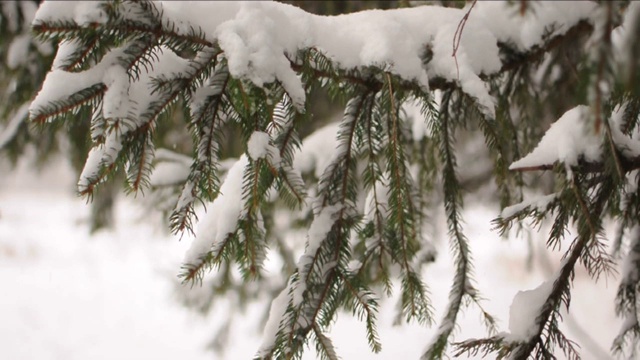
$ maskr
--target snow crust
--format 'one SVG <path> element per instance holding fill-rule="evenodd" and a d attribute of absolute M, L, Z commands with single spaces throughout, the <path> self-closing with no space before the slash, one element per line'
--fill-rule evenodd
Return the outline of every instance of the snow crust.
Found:
<path fill-rule="evenodd" d="M 510 307 L 509 316 L 509 328 L 510 334 L 507 341 L 526 341 L 537 333 L 539 324 L 537 322 L 536 317 L 539 315 L 541 308 L 550 294 L 553 288 L 554 280 L 550 280 L 543 283 L 533 290 L 520 291 L 516 294 Z"/>
<path fill-rule="evenodd" d="M 535 149 L 523 158 L 511 164 L 509 169 L 513 170 L 552 164 L 559 161 L 569 167 L 577 164 L 579 159 L 583 156 L 586 161 L 598 161 L 601 156 L 601 137 L 594 134 L 593 125 L 589 125 L 587 120 L 591 111 L 589 107 L 584 105 L 580 105 L 564 113 L 547 131 Z"/>

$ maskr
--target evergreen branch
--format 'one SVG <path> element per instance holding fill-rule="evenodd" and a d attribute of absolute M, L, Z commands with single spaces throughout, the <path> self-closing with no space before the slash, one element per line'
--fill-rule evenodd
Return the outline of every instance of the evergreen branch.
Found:
<path fill-rule="evenodd" d="M 564 336 L 557 327 L 557 322 L 560 317 L 560 308 L 563 304 L 568 310 L 571 297 L 570 289 L 577 262 L 589 255 L 592 243 L 597 242 L 596 237 L 600 226 L 595 224 L 594 219 L 599 219 L 606 202 L 610 199 L 610 190 L 607 186 L 603 186 L 594 203 L 587 205 L 576 178 L 572 177 L 569 185 L 572 189 L 579 211 L 577 215 L 579 228 L 579 235 L 574 241 L 565 255 L 563 264 L 554 282 L 551 290 L 536 319 L 537 331 L 527 342 L 519 343 L 514 349 L 511 355 L 512 359 L 527 359 L 537 348 L 538 352 L 548 349 L 547 343 L 556 344 L 570 354 L 576 354 L 571 343 Z M 544 342 L 542 337 L 545 329 L 547 330 Z M 592 267 L 586 262 L 587 267 L 591 272 Z"/>
<path fill-rule="evenodd" d="M 196 107 L 192 102 L 190 106 L 192 111 L 189 126 L 197 144 L 194 153 L 194 159 L 188 179 L 184 186 L 170 220 L 172 231 L 176 233 L 192 229 L 191 219 L 193 218 L 193 204 L 196 199 L 203 198 L 212 201 L 216 197 L 219 190 L 219 181 L 216 174 L 217 170 L 218 155 L 221 129 L 225 121 L 221 109 L 225 107 L 222 98 L 227 88 L 229 77 L 227 65 L 222 63 L 211 78 L 206 87 L 211 89 L 203 103 Z M 203 70 L 195 72 L 197 78 Z"/>
<path fill-rule="evenodd" d="M 54 119 L 62 116 L 84 105 L 89 104 L 102 96 L 107 89 L 105 85 L 101 83 L 99 83 L 71 95 L 64 100 L 55 103 L 51 103 L 44 107 L 30 110 L 30 121 L 34 122 L 38 124 L 42 124 L 46 122 L 50 119 Z"/>
<path fill-rule="evenodd" d="M 315 336 L 317 340 L 316 344 L 317 344 L 316 348 L 322 360 L 326 359 L 329 360 L 338 360 L 339 358 L 336 352 L 333 344 L 331 340 L 325 335 L 322 332 L 316 324 L 312 327 Z"/>
<path fill-rule="evenodd" d="M 443 97 L 439 121 L 433 124 L 433 131 L 438 134 L 440 156 L 444 166 L 443 173 L 444 205 L 449 229 L 450 245 L 455 257 L 456 270 L 445 315 L 436 335 L 427 350 L 422 356 L 423 359 L 436 359 L 442 357 L 447 346 L 448 340 L 452 333 L 459 313 L 463 305 L 463 299 L 467 296 L 473 298 L 477 297 L 477 292 L 473 286 L 471 280 L 472 267 L 470 251 L 467 240 L 462 230 L 460 212 L 462 201 L 456 171 L 456 161 L 453 146 L 453 128 L 449 114 L 453 92 L 447 92 Z"/>
<path fill-rule="evenodd" d="M 151 129 L 144 136 L 145 140 L 140 141 L 139 145 L 131 154 L 131 159 L 129 159 L 130 166 L 129 166 L 127 179 L 132 191 L 136 193 L 144 187 L 148 187 L 149 183 L 148 177 L 151 171 L 152 163 L 155 150 L 154 144 L 152 140 Z"/>
<path fill-rule="evenodd" d="M 406 166 L 405 156 L 400 139 L 400 132 L 398 114 L 399 108 L 396 104 L 396 95 L 394 91 L 390 74 L 386 73 L 387 88 L 384 94 L 388 96 L 388 120 L 390 120 L 387 149 L 387 160 L 389 176 L 389 206 L 388 229 L 398 235 L 391 237 L 392 241 L 389 245 L 392 249 L 397 248 L 400 252 L 392 251 L 393 257 L 400 264 L 403 273 L 402 290 L 402 308 L 407 320 L 416 317 L 420 323 L 428 323 L 431 319 L 429 305 L 426 296 L 424 286 L 415 273 L 410 263 L 413 259 L 419 246 L 416 225 L 416 218 L 415 207 L 411 196 L 413 192 L 410 174 Z"/>
<path fill-rule="evenodd" d="M 519 68 L 528 66 L 531 64 L 537 63 L 543 59 L 545 55 L 555 49 L 564 47 L 567 43 L 574 42 L 581 37 L 588 35 L 593 32 L 594 26 L 585 20 L 581 20 L 561 35 L 557 35 L 546 41 L 543 45 L 535 46 L 527 52 L 518 54 L 509 57 L 507 61 L 503 62 L 502 66 L 498 74 L 509 72 Z M 508 44 L 498 43 L 503 52 L 512 53 L 513 51 Z"/>
<path fill-rule="evenodd" d="M 579 159 L 576 165 L 570 167 L 572 172 L 581 174 L 592 173 L 602 173 L 606 171 L 607 165 L 605 162 L 600 162 L 588 161 L 583 159 Z M 629 158 L 622 155 L 619 158 L 620 164 L 620 168 L 623 174 L 631 171 L 640 169 L 640 157 L 635 157 Z M 509 169 L 513 171 L 523 172 L 538 171 L 553 170 L 559 163 L 554 163 L 552 164 L 543 164 L 535 166 L 513 168 Z"/>
<path fill-rule="evenodd" d="M 374 121 L 374 116 L 369 112 L 366 117 L 366 133 L 365 142 L 367 146 L 367 154 L 368 160 L 362 176 L 364 186 L 372 198 L 369 202 L 373 210 L 373 219 L 363 226 L 360 233 L 364 240 L 365 244 L 364 254 L 361 260 L 361 264 L 358 273 L 359 278 L 363 276 L 369 264 L 369 260 L 377 253 L 378 257 L 379 272 L 387 279 L 384 284 L 388 294 L 391 290 L 391 285 L 386 275 L 387 271 L 384 261 L 385 254 L 389 255 L 386 247 L 384 238 L 386 221 L 385 217 L 386 209 L 386 200 L 382 200 L 388 196 L 388 190 L 384 182 L 382 171 L 379 164 L 379 155 L 387 133 L 383 128 L 384 123 L 380 117 Z M 367 245 L 366 241 L 375 237 L 373 244 Z M 371 215 L 365 212 L 365 217 Z"/>
<path fill-rule="evenodd" d="M 640 310 L 638 307 L 638 295 L 640 287 L 640 274 L 638 270 L 640 266 L 640 229 L 636 228 L 632 233 L 630 248 L 625 260 L 626 271 L 622 275 L 616 296 L 616 314 L 624 319 L 622 327 L 612 344 L 612 351 L 617 354 L 622 355 L 627 347 L 631 352 L 630 357 L 636 357 L 638 339 L 640 339 L 640 323 L 638 319 L 638 314 Z"/>
<path fill-rule="evenodd" d="M 191 283 L 193 285 L 197 283 L 201 284 L 205 272 L 211 269 L 215 266 L 219 266 L 223 261 L 228 262 L 231 252 L 232 254 L 233 240 L 237 235 L 234 233 L 229 233 L 222 242 L 218 244 L 211 250 L 206 253 L 201 257 L 196 265 L 190 264 L 186 264 L 182 266 L 182 272 L 178 277 L 182 279 L 182 283 Z"/>
<path fill-rule="evenodd" d="M 366 328 L 367 332 L 367 337 L 371 350 L 375 353 L 379 353 L 381 350 L 381 345 L 375 324 L 376 322 L 377 302 L 373 297 L 373 293 L 363 285 L 359 286 L 353 283 L 355 279 L 353 279 L 342 273 L 338 272 L 338 276 L 341 278 L 345 288 L 353 300 L 351 305 L 354 315 L 357 311 L 360 320 L 365 317 Z"/>
<path fill-rule="evenodd" d="M 312 223 L 306 249 L 299 262 L 293 293 L 291 315 L 287 322 L 286 328 L 278 332 L 287 334 L 286 339 L 281 345 L 288 349 L 288 357 L 301 351 L 301 346 L 310 330 L 320 321 L 328 324 L 332 319 L 339 304 L 338 267 L 344 267 L 349 252 L 348 241 L 349 230 L 354 226 L 353 206 L 348 203 L 355 201 L 355 195 L 352 172 L 355 165 L 353 146 L 355 133 L 362 112 L 370 95 L 369 91 L 364 90 L 347 104 L 339 135 L 340 147 L 334 159 L 325 171 L 319 182 L 318 188 L 320 209 L 316 215 L 317 226 Z M 332 225 L 326 230 L 315 229 L 315 226 L 326 227 L 328 222 Z"/>

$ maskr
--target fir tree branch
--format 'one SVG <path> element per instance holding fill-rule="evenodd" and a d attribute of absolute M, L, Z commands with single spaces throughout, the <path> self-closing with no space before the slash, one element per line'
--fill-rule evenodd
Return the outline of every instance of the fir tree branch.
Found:
<path fill-rule="evenodd" d="M 454 127 L 449 114 L 453 93 L 451 91 L 444 94 L 441 107 L 439 122 L 433 123 L 433 131 L 438 135 L 440 155 L 444 167 L 443 176 L 444 204 L 450 239 L 450 246 L 455 258 L 456 269 L 447 307 L 444 317 L 435 336 L 426 352 L 422 355 L 422 359 L 437 359 L 443 356 L 456 323 L 458 315 L 463 307 L 463 301 L 466 296 L 477 302 L 478 293 L 472 283 L 472 271 L 471 256 L 468 241 L 462 230 L 460 213 L 462 205 L 462 200 L 459 184 L 456 173 L 456 160 L 453 147 Z M 494 323 L 491 317 L 485 317 L 486 321 L 490 324 Z"/>

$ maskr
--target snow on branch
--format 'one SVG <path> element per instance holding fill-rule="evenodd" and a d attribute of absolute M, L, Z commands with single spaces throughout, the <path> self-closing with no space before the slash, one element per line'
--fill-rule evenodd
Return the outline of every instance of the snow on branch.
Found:
<path fill-rule="evenodd" d="M 587 3 L 572 3 L 570 9 L 565 2 L 540 3 L 536 10 L 542 15 L 510 21 L 508 12 L 513 10 L 504 3 L 490 4 L 479 3 L 469 17 L 461 36 L 455 59 L 451 58 L 451 48 L 459 21 L 465 16 L 466 10 L 426 6 L 385 11 L 374 10 L 333 17 L 313 15 L 290 5 L 273 2 L 189 2 L 156 1 L 152 3 L 157 9 L 162 27 L 149 27 L 146 31 L 157 36 L 171 36 L 191 40 L 195 28 L 202 37 L 202 45 L 222 48 L 229 63 L 231 76 L 249 79 L 258 86 L 278 80 L 288 92 L 297 108 L 301 108 L 305 97 L 303 87 L 291 64 L 298 62 L 298 51 L 306 49 L 317 49 L 341 69 L 381 68 L 428 89 L 430 80 L 440 78 L 459 84 L 464 91 L 478 100 L 488 115 L 493 116 L 494 102 L 480 76 L 495 74 L 505 65 L 501 61 L 499 44 L 514 44 L 524 52 L 541 45 L 546 28 L 558 29 L 551 35 L 561 35 L 583 20 L 588 20 L 595 5 Z M 124 32 L 130 23 L 110 24 L 98 2 L 89 6 L 83 2 L 48 2 L 37 12 L 33 27 L 40 33 L 63 33 L 89 26 L 94 28 L 105 27 Z M 39 101 L 46 102 L 47 97 L 41 96 Z M 60 83 L 52 78 L 49 82 Z M 496 12 L 506 16 L 497 17 Z"/>
<path fill-rule="evenodd" d="M 603 149 L 604 133 L 595 133 L 594 126 L 590 122 L 593 113 L 590 107 L 584 105 L 580 105 L 571 109 L 561 116 L 547 131 L 534 150 L 524 157 L 512 163 L 509 170 L 522 171 L 547 170 L 552 169 L 557 164 L 563 164 L 569 173 L 573 168 L 588 172 L 601 172 L 605 170 L 605 166 L 603 158 Z M 619 159 L 624 172 L 640 167 L 640 140 L 636 134 L 632 136 L 626 135 L 621 131 L 624 106 L 620 106 L 612 114 L 610 122 L 611 140 L 616 150 L 623 156 Z"/>

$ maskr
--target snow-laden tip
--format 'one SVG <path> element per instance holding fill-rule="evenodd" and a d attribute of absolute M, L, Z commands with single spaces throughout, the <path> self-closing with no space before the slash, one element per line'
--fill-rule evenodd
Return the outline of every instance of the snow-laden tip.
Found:
<path fill-rule="evenodd" d="M 590 107 L 583 105 L 579 105 L 564 113 L 547 131 L 535 149 L 523 158 L 511 164 L 509 170 L 514 170 L 537 167 L 545 165 L 551 165 L 557 162 L 561 162 L 567 166 L 572 166 L 577 165 L 579 159 L 582 158 L 587 161 L 598 161 L 601 157 L 601 137 L 595 134 L 593 126 L 589 126 L 587 119 L 590 115 Z"/>
<path fill-rule="evenodd" d="M 243 155 L 230 169 L 220 189 L 220 193 L 211 206 L 208 207 L 206 214 L 199 223 L 195 239 L 185 256 L 184 263 L 194 265 L 199 264 L 203 255 L 210 251 L 225 240 L 229 233 L 233 233 L 236 229 L 238 221 L 241 218 L 243 209 L 242 190 L 243 179 L 248 161 L 247 157 Z"/>
<path fill-rule="evenodd" d="M 515 296 L 511 305 L 509 313 L 509 329 L 510 333 L 507 337 L 509 341 L 527 341 L 538 333 L 539 323 L 538 325 L 537 318 L 543 305 L 551 293 L 555 279 L 551 279 L 543 283 L 535 289 L 523 291 L 519 291 Z"/>

